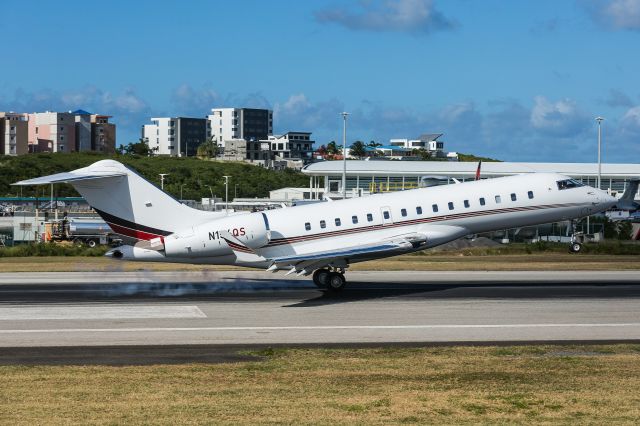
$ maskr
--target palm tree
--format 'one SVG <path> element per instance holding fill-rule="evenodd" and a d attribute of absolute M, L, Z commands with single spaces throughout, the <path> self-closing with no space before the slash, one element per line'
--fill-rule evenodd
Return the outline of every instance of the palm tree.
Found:
<path fill-rule="evenodd" d="M 360 158 L 365 156 L 366 154 L 366 148 L 365 144 L 361 141 L 356 141 L 351 145 L 349 153 L 351 155 Z"/>

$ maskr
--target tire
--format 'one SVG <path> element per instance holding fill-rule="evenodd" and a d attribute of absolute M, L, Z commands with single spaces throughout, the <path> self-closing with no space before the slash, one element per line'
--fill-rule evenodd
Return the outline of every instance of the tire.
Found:
<path fill-rule="evenodd" d="M 94 240 L 88 240 L 86 244 L 87 244 L 88 247 L 93 248 L 97 246 L 97 242 Z"/>
<path fill-rule="evenodd" d="M 336 272 L 330 272 L 327 281 L 327 287 L 329 291 L 334 292 L 339 292 L 343 290 L 346 285 L 346 280 L 344 275 Z"/>
<path fill-rule="evenodd" d="M 575 242 L 571 243 L 571 244 L 569 249 L 571 253 L 579 253 L 582 249 L 582 244 Z"/>
<path fill-rule="evenodd" d="M 330 272 L 326 269 L 317 269 L 313 274 L 313 281 L 314 283 L 318 288 L 325 289 L 327 288 L 327 283 Z"/>

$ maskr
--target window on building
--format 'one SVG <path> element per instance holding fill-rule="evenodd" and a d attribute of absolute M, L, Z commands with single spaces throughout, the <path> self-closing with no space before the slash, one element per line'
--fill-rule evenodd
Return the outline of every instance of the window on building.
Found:
<path fill-rule="evenodd" d="M 63 152 L 64 152 L 64 145 L 59 145 L 58 147 L 58 151 Z"/>
<path fill-rule="evenodd" d="M 305 230 L 307 231 L 311 230 L 311 225 L 308 221 L 306 224 L 305 222 Z"/>
<path fill-rule="evenodd" d="M 372 222 L 373 221 L 373 217 L 371 213 L 368 213 L 367 216 L 367 220 L 368 222 Z"/>
<path fill-rule="evenodd" d="M 517 197 L 515 193 L 511 193 L 511 195 L 510 196 L 512 201 L 516 201 L 517 199 Z"/>
<path fill-rule="evenodd" d="M 437 204 L 433 204 L 432 207 L 433 212 L 438 212 L 438 206 Z"/>
<path fill-rule="evenodd" d="M 337 226 L 341 226 L 341 222 L 340 218 L 335 218 L 335 225 Z"/>
<path fill-rule="evenodd" d="M 496 194 L 495 199 L 496 204 L 497 204 L 501 203 L 501 196 L 499 195 L 497 195 Z"/>
<path fill-rule="evenodd" d="M 454 203 L 452 202 L 448 202 L 448 206 L 449 210 L 453 210 L 454 208 Z"/>
<path fill-rule="evenodd" d="M 64 132 L 64 128 L 62 125 L 60 128 L 61 133 L 63 130 Z"/>
<path fill-rule="evenodd" d="M 464 200 L 464 206 L 465 208 L 469 208 L 470 206 L 469 200 Z"/>
<path fill-rule="evenodd" d="M 401 215 L 404 217 L 408 216 L 407 215 L 407 211 L 404 207 L 402 210 L 401 208 Z"/>
<path fill-rule="evenodd" d="M 358 222 L 358 218 L 355 214 L 353 217 L 352 215 L 352 222 L 353 224 L 357 224 Z"/>
<path fill-rule="evenodd" d="M 320 227 L 324 229 L 325 227 L 326 229 L 326 224 L 325 220 L 321 220 L 320 223 Z"/>
<path fill-rule="evenodd" d="M 39 130 L 38 126 L 37 128 L 36 126 L 35 133 L 38 134 Z"/>
<path fill-rule="evenodd" d="M 62 141 L 64 140 L 64 136 L 62 135 L 61 134 L 59 138 L 61 142 Z"/>
<path fill-rule="evenodd" d="M 534 197 L 533 191 L 528 191 L 528 197 L 529 199 L 533 199 Z"/>
<path fill-rule="evenodd" d="M 483 206 L 487 203 L 486 202 L 484 197 L 480 197 L 482 198 L 479 198 L 479 203 L 482 207 Z"/>
<path fill-rule="evenodd" d="M 423 214 L 422 213 L 422 208 L 421 206 L 417 206 L 416 209 L 416 213 L 419 215 Z"/>

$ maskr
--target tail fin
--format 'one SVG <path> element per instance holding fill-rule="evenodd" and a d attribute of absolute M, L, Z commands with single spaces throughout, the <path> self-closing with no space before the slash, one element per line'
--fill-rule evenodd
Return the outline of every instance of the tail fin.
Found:
<path fill-rule="evenodd" d="M 635 201 L 635 197 L 638 191 L 640 180 L 635 179 L 629 181 L 624 193 L 621 198 L 617 201 L 616 207 L 623 210 L 627 210 L 631 211 L 636 210 L 640 208 L 640 204 Z"/>
<path fill-rule="evenodd" d="M 119 162 L 112 160 L 101 160 L 87 167 L 68 172 L 18 182 L 13 185 L 36 185 L 69 182 L 111 227 L 116 233 L 140 240 L 149 240 L 165 236 L 185 228 L 216 218 L 217 214 L 194 209 L 179 202 Z"/>

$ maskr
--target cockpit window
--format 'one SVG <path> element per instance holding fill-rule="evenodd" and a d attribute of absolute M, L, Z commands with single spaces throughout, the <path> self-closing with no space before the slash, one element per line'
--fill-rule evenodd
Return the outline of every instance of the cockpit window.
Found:
<path fill-rule="evenodd" d="M 585 185 L 581 182 L 574 179 L 567 179 L 565 180 L 557 181 L 557 185 L 559 190 L 563 190 L 567 189 L 581 187 Z"/>

